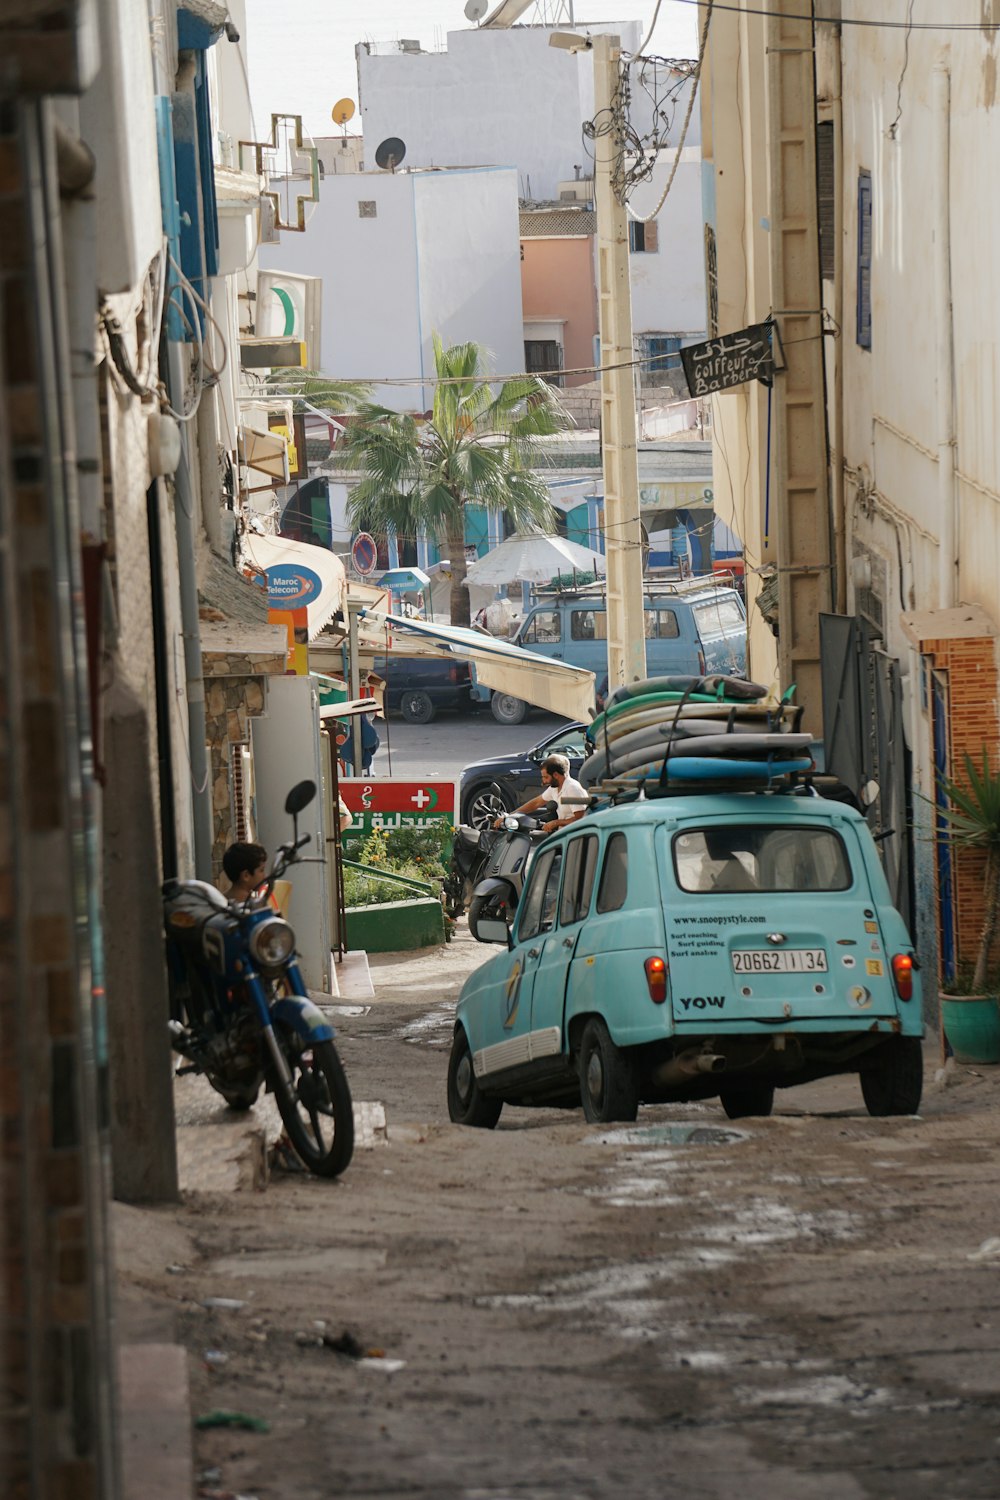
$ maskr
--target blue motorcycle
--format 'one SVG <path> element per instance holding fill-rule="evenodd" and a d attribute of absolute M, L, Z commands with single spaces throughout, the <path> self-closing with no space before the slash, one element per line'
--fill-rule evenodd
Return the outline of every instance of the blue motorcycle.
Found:
<path fill-rule="evenodd" d="M 309 998 L 296 958 L 294 930 L 272 905 L 271 892 L 312 836 L 298 835 L 297 816 L 315 797 L 316 784 L 305 780 L 290 791 L 284 808 L 293 819 L 293 841 L 280 846 L 263 890 L 245 902 L 231 903 L 212 885 L 198 880 L 168 880 L 162 888 L 171 995 L 171 1038 L 173 1048 L 188 1061 L 177 1073 L 202 1073 L 232 1109 L 247 1110 L 255 1104 L 262 1084 L 273 1093 L 290 1142 L 306 1167 L 318 1175 L 335 1178 L 349 1165 L 355 1140 L 350 1089 L 334 1044 L 334 1030 Z"/>

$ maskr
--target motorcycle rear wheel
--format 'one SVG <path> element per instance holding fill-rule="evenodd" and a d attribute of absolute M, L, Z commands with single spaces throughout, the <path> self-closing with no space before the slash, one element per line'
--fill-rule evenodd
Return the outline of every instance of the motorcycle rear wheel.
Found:
<path fill-rule="evenodd" d="M 289 1139 L 302 1162 L 311 1172 L 324 1177 L 336 1177 L 346 1169 L 353 1155 L 354 1129 L 352 1101 L 346 1077 L 333 1041 L 325 1041 L 306 1046 L 299 1037 L 286 1028 L 276 1027 L 275 1031 L 292 1075 L 290 1090 L 277 1076 L 272 1065 L 271 1076 L 276 1102 Z"/>

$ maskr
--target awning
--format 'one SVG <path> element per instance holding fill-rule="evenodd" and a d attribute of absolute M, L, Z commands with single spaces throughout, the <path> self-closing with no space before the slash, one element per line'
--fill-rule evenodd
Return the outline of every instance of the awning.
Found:
<path fill-rule="evenodd" d="M 374 655 L 431 656 L 451 656 L 472 662 L 478 682 L 488 688 L 520 698 L 529 703 L 571 719 L 587 722 L 595 715 L 595 681 L 593 673 L 525 650 L 473 629 L 433 624 L 366 609 L 358 618 L 359 644 Z"/>
<path fill-rule="evenodd" d="M 422 569 L 415 567 L 402 567 L 389 570 L 381 575 L 378 580 L 379 586 L 385 589 L 390 589 L 396 593 L 421 591 L 430 585 L 430 577 Z"/>
<path fill-rule="evenodd" d="M 289 484 L 289 468 L 287 443 L 284 437 L 277 433 L 271 432 L 264 433 L 245 425 L 241 429 L 240 456 L 241 462 L 282 484 Z"/>
<path fill-rule="evenodd" d="M 341 560 L 325 548 L 274 536 L 263 536 L 247 531 L 241 539 L 248 560 L 267 580 L 269 610 L 274 611 L 306 610 L 308 639 L 313 640 L 337 611 L 346 609 L 346 574 Z"/>

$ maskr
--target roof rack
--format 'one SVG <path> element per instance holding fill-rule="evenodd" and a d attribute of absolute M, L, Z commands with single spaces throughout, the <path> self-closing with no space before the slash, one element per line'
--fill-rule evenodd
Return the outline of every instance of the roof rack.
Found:
<path fill-rule="evenodd" d="M 644 579 L 642 589 L 644 597 L 668 597 L 717 589 L 734 587 L 733 574 L 704 574 L 685 578 Z M 606 599 L 606 582 L 576 585 L 561 585 L 557 583 L 536 587 L 534 593 L 537 600 L 550 600 L 555 598 L 576 599 Z"/>
<path fill-rule="evenodd" d="M 591 796 L 589 811 L 598 811 L 607 805 L 617 806 L 623 803 L 712 795 L 733 795 L 750 796 L 773 795 L 818 795 L 813 784 L 814 772 L 796 772 L 778 775 L 750 786 L 747 781 L 722 778 L 716 781 L 688 782 L 672 782 L 666 786 L 659 786 L 650 778 L 640 782 L 623 778 L 613 778 L 597 783 Z"/>

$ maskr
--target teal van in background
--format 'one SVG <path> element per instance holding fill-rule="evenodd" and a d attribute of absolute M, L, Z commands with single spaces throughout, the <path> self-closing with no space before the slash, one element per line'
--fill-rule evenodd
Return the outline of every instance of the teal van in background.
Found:
<path fill-rule="evenodd" d="M 746 612 L 738 591 L 706 581 L 693 580 L 685 584 L 655 586 L 644 591 L 647 676 L 721 674 L 742 676 L 746 670 Z M 561 594 L 539 600 L 525 616 L 512 642 L 529 651 L 593 671 L 598 682 L 608 673 L 607 615 L 604 594 L 596 589 Z M 528 705 L 512 695 L 495 693 L 492 700 L 493 716 L 501 723 L 517 724 L 524 719 Z"/>

